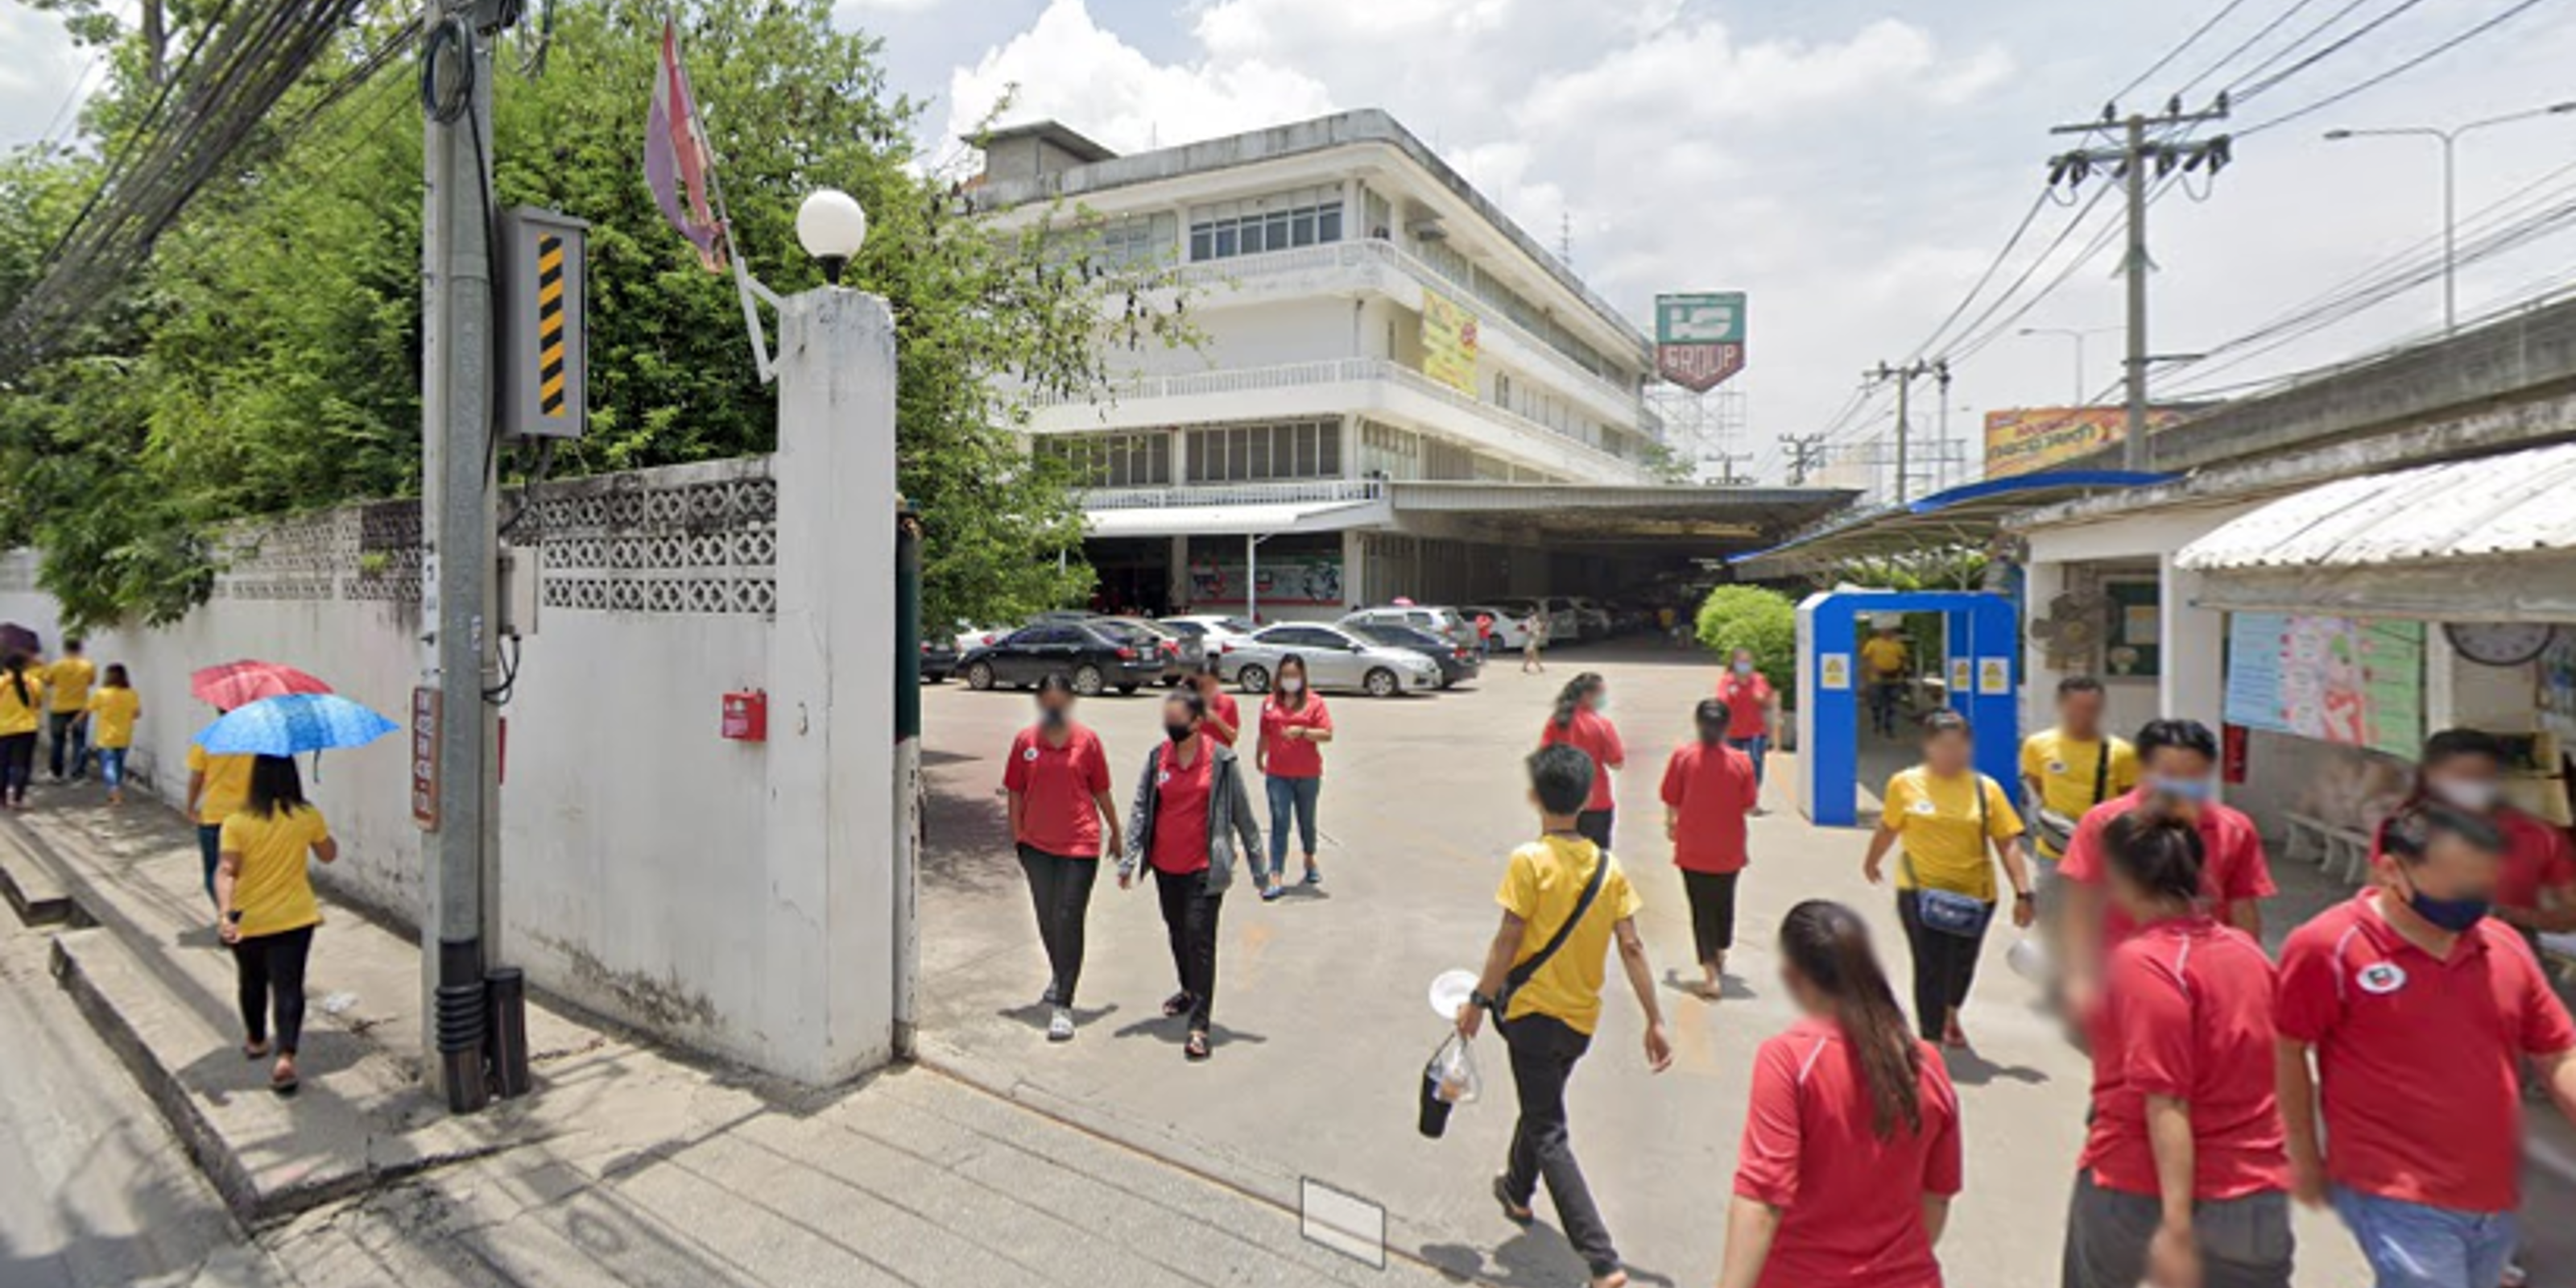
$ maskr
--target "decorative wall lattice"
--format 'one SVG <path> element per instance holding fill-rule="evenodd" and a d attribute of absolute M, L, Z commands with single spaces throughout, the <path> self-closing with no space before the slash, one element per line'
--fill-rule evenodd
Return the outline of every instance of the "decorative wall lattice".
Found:
<path fill-rule="evenodd" d="M 543 605 L 574 610 L 690 614 L 768 614 L 775 609 L 776 489 L 765 457 L 634 472 L 543 485 L 529 498 L 513 492 L 502 501 L 507 541 L 541 548 Z M 236 600 L 421 602 L 423 558 L 419 505 L 395 500 L 234 526 L 219 538 L 215 597 Z M 17 565 L 0 562 L 0 579 L 10 576 Z"/>

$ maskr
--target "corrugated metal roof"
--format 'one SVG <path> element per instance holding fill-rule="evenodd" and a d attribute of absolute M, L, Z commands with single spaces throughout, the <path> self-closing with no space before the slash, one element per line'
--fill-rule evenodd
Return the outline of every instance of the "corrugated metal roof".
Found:
<path fill-rule="evenodd" d="M 2369 567 L 2576 550 L 2576 443 L 2337 480 L 2273 501 L 2216 529 L 2177 553 L 2179 566 L 2200 571 Z"/>

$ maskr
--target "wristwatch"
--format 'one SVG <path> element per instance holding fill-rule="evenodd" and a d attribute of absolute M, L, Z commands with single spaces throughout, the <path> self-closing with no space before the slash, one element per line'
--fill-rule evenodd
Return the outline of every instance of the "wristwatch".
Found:
<path fill-rule="evenodd" d="M 1478 991 L 1471 991 L 1469 1001 L 1470 1005 L 1489 1012 L 1497 1009 L 1497 1003 L 1494 999 Z"/>

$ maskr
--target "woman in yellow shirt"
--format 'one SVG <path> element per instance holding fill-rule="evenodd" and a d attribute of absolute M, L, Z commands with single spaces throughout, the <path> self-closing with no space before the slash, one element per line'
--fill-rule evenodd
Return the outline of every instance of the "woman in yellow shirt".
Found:
<path fill-rule="evenodd" d="M 0 660 L 0 808 L 26 810 L 26 792 L 32 774 L 44 703 L 44 683 L 24 653 L 11 653 Z"/>
<path fill-rule="evenodd" d="M 135 724 L 142 712 L 139 697 L 131 687 L 126 666 L 120 663 L 108 665 L 100 686 L 90 694 L 86 707 L 92 742 L 111 805 L 120 804 L 127 759 L 130 752 Z"/>
<path fill-rule="evenodd" d="M 297 1086 L 296 1058 L 305 1008 L 304 978 L 314 930 L 322 920 L 305 861 L 308 852 L 322 863 L 334 862 L 338 853 L 321 812 L 305 801 L 293 759 L 261 755 L 252 761 L 247 803 L 223 821 L 215 886 L 219 935 L 231 948 L 237 965 L 238 999 L 246 1035 L 244 1054 L 255 1061 L 271 1053 L 269 1015 L 273 1013 L 275 1062 L 270 1083 L 279 1094 L 291 1094 Z"/>
<path fill-rule="evenodd" d="M 1912 953 L 1914 998 L 1919 1036 L 1958 1049 L 1968 1044 L 1958 1017 L 1972 984 L 1983 938 L 1998 898 L 1993 864 L 2002 865 L 2014 896 L 2013 919 L 2017 928 L 2030 925 L 2034 914 L 2030 882 L 2017 840 L 2025 829 L 2008 796 L 1998 784 L 1972 767 L 1972 730 L 1963 716 L 1942 708 L 1921 719 L 1923 763 L 1894 776 L 1886 787 L 1881 823 L 1868 848 L 1863 871 L 1873 885 L 1882 881 L 1886 853 L 1901 841 L 1904 849 L 1898 883 L 1898 909 Z"/>

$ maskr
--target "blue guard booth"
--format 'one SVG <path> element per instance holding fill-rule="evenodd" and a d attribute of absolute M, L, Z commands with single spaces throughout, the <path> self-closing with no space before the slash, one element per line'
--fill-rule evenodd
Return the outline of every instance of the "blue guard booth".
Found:
<path fill-rule="evenodd" d="M 1977 592 L 1838 591 L 1815 594 L 1800 605 L 1797 618 L 1798 746 L 1797 802 L 1802 813 L 1817 825 L 1852 826 L 1860 823 L 1856 800 L 1863 690 L 1857 648 L 1864 620 L 1882 614 L 1939 612 L 1945 618 L 1946 665 L 1935 673 L 1948 681 L 1948 706 L 1966 716 L 1976 732 L 1976 766 L 2017 796 L 2019 648 L 2016 614 L 2009 598 Z M 1917 659 L 1917 671 L 1926 671 L 1926 659 Z"/>

